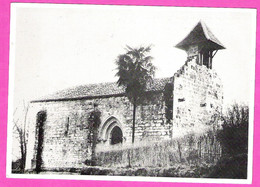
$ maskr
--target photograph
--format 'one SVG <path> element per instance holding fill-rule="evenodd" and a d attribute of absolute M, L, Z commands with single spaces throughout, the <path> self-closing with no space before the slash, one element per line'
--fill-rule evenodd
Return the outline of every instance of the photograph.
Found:
<path fill-rule="evenodd" d="M 8 134 L 6 176 L 12 178 L 72 179 L 91 180 L 141 181 L 219 183 L 236 183 L 247 184 L 252 183 L 253 143 L 253 128 L 256 50 L 256 9 L 242 8 L 210 8 L 150 6 L 24 3 L 11 3 L 9 83 L 8 106 Z"/>

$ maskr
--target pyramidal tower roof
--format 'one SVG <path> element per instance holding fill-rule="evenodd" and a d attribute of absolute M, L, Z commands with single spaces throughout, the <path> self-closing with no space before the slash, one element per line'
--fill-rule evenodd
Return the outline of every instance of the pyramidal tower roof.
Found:
<path fill-rule="evenodd" d="M 199 22 L 185 38 L 179 43 L 174 47 L 176 47 L 185 50 L 187 50 L 189 46 L 196 44 L 201 44 L 208 48 L 210 48 L 214 50 L 225 49 L 224 45 L 218 40 L 206 25 L 203 21 L 199 21 Z"/>

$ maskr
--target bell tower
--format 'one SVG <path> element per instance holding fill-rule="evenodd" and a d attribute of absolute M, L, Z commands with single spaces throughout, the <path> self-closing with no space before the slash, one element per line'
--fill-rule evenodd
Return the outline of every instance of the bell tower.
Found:
<path fill-rule="evenodd" d="M 200 21 L 186 37 L 179 43 L 174 47 L 176 47 L 180 49 L 185 50 L 187 54 L 187 61 L 191 60 L 195 58 L 196 59 L 196 63 L 200 65 L 205 65 L 207 68 L 212 69 L 212 62 L 213 58 L 217 52 L 218 50 L 225 49 L 225 47 L 221 43 L 213 34 L 205 24 L 204 22 Z"/>

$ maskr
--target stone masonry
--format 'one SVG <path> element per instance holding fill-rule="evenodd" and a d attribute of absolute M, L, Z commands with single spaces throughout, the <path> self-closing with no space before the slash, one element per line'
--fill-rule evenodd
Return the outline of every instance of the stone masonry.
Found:
<path fill-rule="evenodd" d="M 93 103 L 98 103 L 98 108 L 101 112 L 101 119 L 102 123 L 99 130 L 99 137 L 101 141 L 98 146 L 104 148 L 109 145 L 109 137 L 105 136 L 109 129 L 110 121 L 116 122 L 116 126 L 118 126 L 122 129 L 123 137 L 123 144 L 131 143 L 132 129 L 132 105 L 125 96 L 121 97 L 114 97 L 84 100 L 49 102 L 44 102 L 32 103 L 30 107 L 28 123 L 29 131 L 29 138 L 28 151 L 26 166 L 27 169 L 31 169 L 35 168 L 37 147 L 37 140 L 36 125 L 36 116 L 39 111 L 46 111 L 47 115 L 47 119 L 44 125 L 44 129 L 42 159 L 43 161 L 42 168 L 80 168 L 84 166 L 84 162 L 88 159 L 90 159 L 91 149 L 87 141 L 88 129 L 87 118 L 88 114 L 93 108 Z M 149 104 L 140 106 L 137 108 L 136 119 L 136 128 L 135 137 L 137 141 L 140 141 L 149 138 L 165 139 L 169 137 L 171 124 L 165 122 L 164 111 L 164 107 L 165 105 L 162 99 L 162 94 L 156 94 L 157 99 Z"/>
<path fill-rule="evenodd" d="M 175 126 L 175 131 L 177 127 L 177 133 L 173 132 L 173 135 L 177 135 L 182 129 L 187 132 L 192 131 L 198 132 L 203 131 L 203 127 L 207 127 L 207 123 L 209 123 L 210 117 L 216 112 L 222 112 L 223 96 L 223 87 L 220 79 L 215 71 L 204 66 L 198 65 L 195 58 L 185 64 L 174 76 L 174 93 L 173 116 L 173 126 Z"/>

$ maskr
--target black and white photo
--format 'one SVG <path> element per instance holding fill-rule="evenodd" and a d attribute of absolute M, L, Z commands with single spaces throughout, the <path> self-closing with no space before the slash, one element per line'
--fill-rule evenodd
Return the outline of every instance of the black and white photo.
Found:
<path fill-rule="evenodd" d="M 9 91 L 7 173 L 8 177 L 23 178 L 61 178 L 96 180 L 178 181 L 232 183 L 250 183 L 252 178 L 253 121 L 256 26 L 256 9 L 166 7 L 99 5 L 34 4 L 12 3 L 11 15 L 10 65 Z"/>

